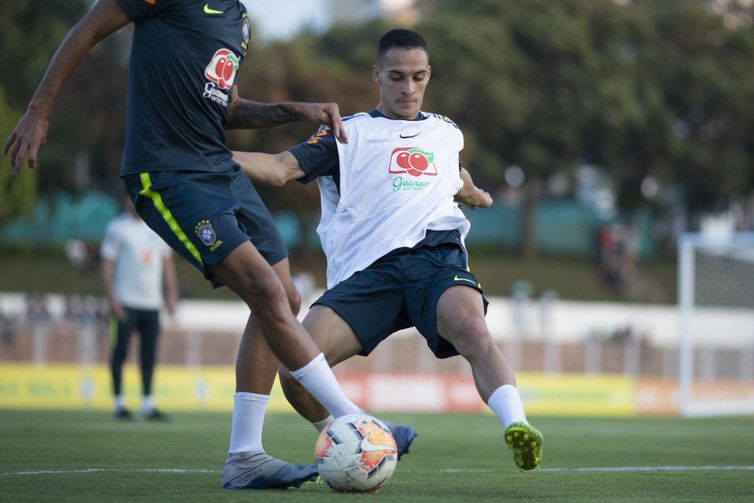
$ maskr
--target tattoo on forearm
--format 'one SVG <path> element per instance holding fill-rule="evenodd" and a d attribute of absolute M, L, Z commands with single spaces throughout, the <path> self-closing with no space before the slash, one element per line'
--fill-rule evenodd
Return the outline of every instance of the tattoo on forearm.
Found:
<path fill-rule="evenodd" d="M 256 129 L 273 127 L 297 121 L 299 117 L 288 105 L 282 104 L 266 104 L 242 99 L 233 107 L 226 124 L 226 129 Z"/>

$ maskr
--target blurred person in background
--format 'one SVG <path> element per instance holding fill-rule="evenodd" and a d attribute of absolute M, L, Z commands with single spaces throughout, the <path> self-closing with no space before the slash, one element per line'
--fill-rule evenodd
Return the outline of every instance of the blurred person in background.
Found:
<path fill-rule="evenodd" d="M 129 340 L 133 332 L 138 331 L 140 338 L 140 363 L 142 383 L 142 418 L 149 420 L 166 420 L 167 416 L 156 407 L 152 395 L 152 387 L 160 325 L 160 310 L 164 306 L 170 316 L 174 314 L 178 298 L 177 277 L 171 250 L 163 240 L 149 228 L 139 216 L 129 198 L 124 198 L 125 212 L 109 223 L 100 251 L 102 262 L 101 268 L 106 294 L 111 306 L 111 331 L 113 346 L 110 364 L 114 397 L 114 414 L 117 419 L 131 420 L 132 416 L 124 401 L 122 393 L 122 367 L 127 355 Z"/>

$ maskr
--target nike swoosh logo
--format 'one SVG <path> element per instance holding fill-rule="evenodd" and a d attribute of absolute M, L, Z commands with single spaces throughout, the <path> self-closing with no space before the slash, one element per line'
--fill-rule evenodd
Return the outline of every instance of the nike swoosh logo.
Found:
<path fill-rule="evenodd" d="M 405 135 L 399 134 L 399 137 L 403 139 L 408 139 L 413 138 L 417 136 L 422 133 L 416 133 L 418 134 L 410 135 Z"/>
<path fill-rule="evenodd" d="M 467 278 L 466 278 L 455 276 L 454 279 L 454 281 L 463 281 L 468 282 L 472 284 L 477 287 L 481 286 L 476 282 Z"/>
<path fill-rule="evenodd" d="M 209 3 L 205 4 L 203 10 L 205 14 L 212 15 L 221 15 L 225 12 L 224 11 L 211 9 L 208 4 Z"/>
<path fill-rule="evenodd" d="M 366 438 L 361 441 L 361 446 L 362 451 L 370 452 L 391 451 L 395 450 L 390 447 L 385 445 L 373 444 Z"/>

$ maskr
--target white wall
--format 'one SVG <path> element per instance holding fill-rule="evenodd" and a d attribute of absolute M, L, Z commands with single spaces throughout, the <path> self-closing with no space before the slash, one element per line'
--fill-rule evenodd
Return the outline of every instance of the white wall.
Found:
<path fill-rule="evenodd" d="M 675 306 L 563 301 L 553 301 L 545 308 L 535 300 L 517 304 L 506 298 L 492 297 L 486 319 L 493 334 L 498 340 L 509 340 L 519 337 L 536 340 L 564 342 L 581 341 L 592 335 L 606 339 L 617 331 L 629 326 L 635 335 L 645 338 L 657 346 L 676 346 L 678 338 L 678 312 Z M 696 311 L 694 319 L 695 338 L 708 344 L 723 347 L 754 347 L 754 310 L 738 309 L 707 309 Z M 245 325 L 249 311 L 243 303 L 233 301 L 187 300 L 181 303 L 174 320 L 165 319 L 166 326 L 174 325 L 181 328 L 199 331 L 231 331 L 240 333 Z M 23 313 L 24 308 L 23 294 L 0 294 L 0 309 L 7 314 Z M 54 318 L 63 316 L 63 296 L 51 295 L 49 299 L 49 309 Z M 315 292 L 303 305 L 308 306 L 319 293 Z"/>

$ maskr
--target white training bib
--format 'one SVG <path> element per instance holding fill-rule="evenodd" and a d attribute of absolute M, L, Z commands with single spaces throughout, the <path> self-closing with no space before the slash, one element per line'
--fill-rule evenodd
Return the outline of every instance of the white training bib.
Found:
<path fill-rule="evenodd" d="M 321 220 L 317 229 L 327 258 L 328 288 L 331 288 L 395 249 L 414 246 L 424 238 L 428 230 L 459 230 L 463 239 L 471 226 L 453 198 L 463 185 L 459 171 L 459 153 L 463 147 L 463 135 L 452 121 L 437 114 L 423 114 L 424 120 L 408 121 L 374 117 L 365 113 L 354 116 L 343 122 L 349 140 L 347 144 L 337 143 L 340 167 L 340 188 L 331 177 L 318 178 L 322 210 Z"/>
<path fill-rule="evenodd" d="M 140 219 L 124 214 L 113 220 L 108 226 L 100 251 L 102 257 L 115 262 L 114 279 L 114 295 L 125 307 L 154 310 L 160 309 L 162 305 L 163 258 L 172 252 L 167 244 Z"/>

